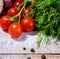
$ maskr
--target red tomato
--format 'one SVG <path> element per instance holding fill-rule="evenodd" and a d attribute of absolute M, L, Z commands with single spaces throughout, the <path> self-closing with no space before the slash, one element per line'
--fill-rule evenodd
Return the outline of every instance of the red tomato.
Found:
<path fill-rule="evenodd" d="M 1 28 L 6 31 L 7 31 L 10 25 L 11 25 L 10 16 L 6 15 L 2 17 L 0 21 Z"/>
<path fill-rule="evenodd" d="M 24 0 L 17 0 L 15 1 L 20 1 L 20 2 Z"/>
<path fill-rule="evenodd" d="M 1 27 L 1 22 L 0 24 Z M 1 21 L 1 18 L 0 20 Z"/>
<path fill-rule="evenodd" d="M 14 8 L 10 8 L 7 13 L 7 15 L 12 16 L 16 15 L 16 13 L 17 15 L 19 11 L 17 10 L 19 9 L 12 7 Z"/>
<path fill-rule="evenodd" d="M 22 33 L 23 31 L 21 25 L 15 22 L 16 23 L 11 24 L 9 27 L 8 32 L 11 36 L 15 38 L 19 37 Z"/>
<path fill-rule="evenodd" d="M 23 18 L 27 15 L 25 14 L 29 14 L 31 12 L 31 8 L 24 8 L 26 9 L 22 11 L 22 18 Z"/>
<path fill-rule="evenodd" d="M 22 5 L 22 1 L 16 1 L 13 5 L 13 7 L 16 7 L 20 5 L 21 3 Z"/>
<path fill-rule="evenodd" d="M 34 30 L 33 29 L 35 28 L 35 23 L 34 19 L 30 18 L 24 18 L 23 20 L 22 18 L 21 25 L 23 27 L 23 31 L 25 32 L 29 32 Z"/>

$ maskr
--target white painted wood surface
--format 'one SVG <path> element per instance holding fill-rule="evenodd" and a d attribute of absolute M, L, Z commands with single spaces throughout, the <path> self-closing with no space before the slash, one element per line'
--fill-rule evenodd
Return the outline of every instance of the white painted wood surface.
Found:
<path fill-rule="evenodd" d="M 44 43 L 41 44 L 40 48 L 37 48 L 36 43 L 37 35 L 30 35 L 33 33 L 22 33 L 24 34 L 20 37 L 16 39 L 17 38 L 11 38 L 10 34 L 9 36 L 8 33 L 4 32 L 0 27 L 0 53 L 31 53 L 30 49 L 33 48 L 34 48 L 36 54 L 37 53 L 50 53 L 55 54 L 53 53 L 57 54 L 55 53 L 60 54 L 60 42 L 57 42 L 57 45 L 56 43 L 52 43 L 47 45 Z M 25 49 L 27 50 L 23 50 L 23 47 L 27 48 Z"/>
<path fill-rule="evenodd" d="M 40 48 L 37 48 L 36 44 L 35 40 L 36 42 L 37 36 L 35 35 L 29 35 L 32 33 L 22 33 L 24 34 L 20 37 L 16 39 L 17 38 L 11 38 L 10 34 L 9 36 L 8 33 L 4 32 L 0 27 L 0 59 L 29 59 L 27 58 L 36 59 L 43 59 L 42 56 L 43 54 L 46 58 L 47 59 L 60 59 L 60 42 L 57 42 L 57 46 L 55 43 L 52 43 L 47 45 L 44 43 L 45 44 L 41 44 Z M 34 48 L 35 52 L 33 53 L 29 50 L 32 48 Z M 23 47 L 27 48 L 25 49 L 27 50 L 23 50 Z"/>

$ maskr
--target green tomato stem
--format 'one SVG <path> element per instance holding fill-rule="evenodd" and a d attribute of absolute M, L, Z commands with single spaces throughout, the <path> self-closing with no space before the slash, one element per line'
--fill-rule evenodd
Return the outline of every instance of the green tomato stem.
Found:
<path fill-rule="evenodd" d="M 21 14 L 22 10 L 25 8 L 25 4 L 17 15 L 14 16 L 17 17 Z"/>
<path fill-rule="evenodd" d="M 20 8 L 23 4 L 24 3 L 21 4 L 17 7 L 19 11 L 21 8 Z"/>
<path fill-rule="evenodd" d="M 21 18 L 21 14 L 19 17 L 18 23 L 20 23 Z"/>
<path fill-rule="evenodd" d="M 11 21 L 15 21 L 16 18 L 21 15 L 22 10 L 25 8 L 25 5 L 24 5 L 18 14 L 10 18 Z"/>

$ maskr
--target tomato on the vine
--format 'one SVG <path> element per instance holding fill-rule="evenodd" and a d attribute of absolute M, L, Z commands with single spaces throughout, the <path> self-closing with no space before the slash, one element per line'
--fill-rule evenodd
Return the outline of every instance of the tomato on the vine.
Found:
<path fill-rule="evenodd" d="M 31 12 L 31 8 L 27 7 L 25 10 L 25 13 L 30 13 Z"/>
<path fill-rule="evenodd" d="M 16 7 L 20 5 L 21 3 L 22 5 L 22 1 L 16 1 L 13 5 L 13 7 Z"/>
<path fill-rule="evenodd" d="M 1 25 L 1 18 L 0 20 L 0 27 Z"/>
<path fill-rule="evenodd" d="M 15 0 L 20 2 L 24 0 Z"/>
<path fill-rule="evenodd" d="M 25 18 L 21 20 L 21 25 L 23 28 L 24 33 L 25 32 L 29 32 L 33 31 L 35 27 L 35 23 L 34 19 L 30 18 Z"/>
<path fill-rule="evenodd" d="M 16 15 L 17 13 L 18 15 L 19 10 L 16 8 L 13 7 L 9 9 L 7 13 L 7 15 L 12 16 Z"/>
<path fill-rule="evenodd" d="M 22 18 L 23 18 L 28 14 L 30 14 L 32 10 L 30 10 L 32 9 L 28 7 L 26 8 L 22 11 Z"/>
<path fill-rule="evenodd" d="M 1 28 L 6 31 L 7 31 L 12 22 L 10 20 L 10 16 L 6 15 L 2 17 L 0 21 Z"/>
<path fill-rule="evenodd" d="M 20 36 L 21 36 L 21 35 L 23 31 L 21 25 L 15 22 L 9 26 L 8 32 L 12 37 L 16 38 Z"/>

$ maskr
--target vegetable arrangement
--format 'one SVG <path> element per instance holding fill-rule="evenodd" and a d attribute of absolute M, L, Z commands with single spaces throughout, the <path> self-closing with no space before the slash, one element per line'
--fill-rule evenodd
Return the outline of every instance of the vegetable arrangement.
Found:
<path fill-rule="evenodd" d="M 50 40 L 50 37 L 55 38 L 53 37 L 57 37 L 60 41 L 60 0 L 17 0 L 14 2 L 14 0 L 11 0 L 10 1 L 11 2 L 12 1 L 13 4 L 8 5 L 8 6 L 6 5 L 9 4 L 9 2 L 9 1 L 10 0 L 8 0 L 4 0 L 5 3 L 6 3 L 6 1 L 8 1 L 8 2 L 7 4 L 5 4 L 6 8 L 7 7 L 10 7 L 6 14 L 7 15 L 2 16 L 0 21 L 1 27 L 2 29 L 8 32 L 11 36 L 16 38 L 20 36 L 23 32 L 29 32 L 33 31 L 33 30 L 37 32 L 39 37 L 38 38 L 36 42 L 39 47 L 41 41 L 44 40 L 45 40 L 47 44 Z M 44 38 L 41 36 L 42 34 L 44 37 Z"/>
<path fill-rule="evenodd" d="M 23 32 L 30 32 L 34 30 L 35 26 L 35 21 L 32 17 L 32 8 L 28 7 L 33 4 L 31 2 L 33 1 L 31 0 L 32 1 L 28 0 L 16 0 L 15 2 L 13 1 L 15 0 L 4 0 L 5 8 L 11 7 L 7 10 L 7 13 L 3 16 L 1 18 L 0 23 L 1 27 L 3 30 L 8 32 L 11 36 L 12 37 L 17 38 L 22 35 Z M 29 6 L 25 6 L 30 3 L 31 3 Z M 12 4 L 13 2 L 14 2 L 14 4 Z"/>

